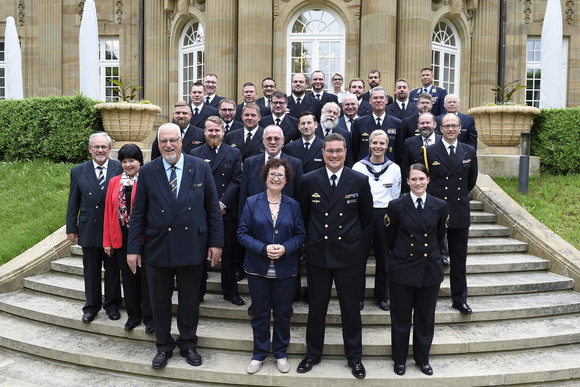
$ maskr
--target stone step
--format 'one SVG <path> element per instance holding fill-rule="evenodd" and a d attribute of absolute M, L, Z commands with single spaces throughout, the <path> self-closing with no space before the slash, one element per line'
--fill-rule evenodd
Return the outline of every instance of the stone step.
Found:
<path fill-rule="evenodd" d="M 153 370 L 150 365 L 155 352 L 153 342 L 114 337 L 36 322 L 0 312 L 0 342 L 2 346 L 30 354 L 70 364 L 147 377 L 161 378 L 160 383 L 167 381 L 183 381 L 221 384 L 294 386 L 299 385 L 353 385 L 354 381 L 343 355 L 330 356 L 325 353 L 322 363 L 306 374 L 298 374 L 295 370 L 301 356 L 290 356 L 291 369 L 288 374 L 280 374 L 276 369 L 275 363 L 270 357 L 257 374 L 247 375 L 245 369 L 251 357 L 250 353 L 237 351 L 200 349 L 204 364 L 196 368 L 189 366 L 176 352 L 164 370 Z M 410 356 L 406 375 L 402 378 L 392 372 L 392 363 L 387 354 L 386 347 L 382 356 L 369 356 L 363 352 L 363 360 L 368 374 L 364 383 L 370 385 L 388 385 L 393 383 L 399 386 L 436 385 L 455 386 L 539 383 L 548 380 L 564 380 L 575 377 L 580 371 L 580 345 L 563 345 L 548 348 L 493 352 L 489 353 L 471 352 L 454 355 L 439 355 L 432 352 L 430 363 L 435 371 L 432 377 L 424 376 L 413 364 Z M 511 327 L 513 334 L 520 337 L 525 329 Z M 468 347 L 464 345 L 462 350 L 468 351 Z"/>
<path fill-rule="evenodd" d="M 471 212 L 470 217 L 471 224 L 472 223 L 495 223 L 497 218 L 495 214 L 491 213 L 483 212 Z"/>
<path fill-rule="evenodd" d="M 470 226 L 469 231 L 469 238 L 480 237 L 507 237 L 511 234 L 509 228 L 492 223 L 475 223 Z"/>
<path fill-rule="evenodd" d="M 452 322 L 436 324 L 435 337 L 431 351 L 432 354 L 452 354 L 468 352 L 484 352 L 510 350 L 553 345 L 580 341 L 580 312 L 566 315 L 537 317 L 524 320 L 506 320 L 471 322 Z M 143 340 L 154 342 L 154 335 L 145 335 L 142 327 L 130 332 L 124 331 L 123 327 L 126 316 L 118 321 L 111 321 L 102 312 L 92 324 L 83 324 L 79 317 L 83 302 L 34 292 L 21 291 L 5 296 L 0 296 L 0 310 L 22 317 L 67 328 L 71 328 L 88 332 L 97 332 L 103 335 Z M 251 353 L 253 344 L 251 326 L 248 319 L 228 319 L 204 317 L 200 320 L 198 334 L 200 347 L 215 349 L 239 350 Z M 385 323 L 366 325 L 363 330 L 363 353 L 367 356 L 382 356 L 386 353 L 390 355 L 390 329 L 386 318 Z M 327 326 L 325 341 L 325 354 L 340 355 L 344 352 L 340 325 L 335 324 Z M 300 355 L 305 354 L 305 324 L 300 324 L 293 320 L 292 337 L 288 352 Z M 447 312 L 447 304 L 438 308 L 438 317 Z M 174 319 L 172 331 L 177 333 L 177 327 Z"/>
<path fill-rule="evenodd" d="M 470 203 L 470 210 L 473 211 L 483 211 L 484 207 L 483 202 L 475 200 L 471 200 Z"/>

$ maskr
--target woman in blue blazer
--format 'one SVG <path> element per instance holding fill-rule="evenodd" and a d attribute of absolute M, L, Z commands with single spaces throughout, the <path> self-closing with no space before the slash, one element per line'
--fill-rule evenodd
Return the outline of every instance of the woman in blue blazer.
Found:
<path fill-rule="evenodd" d="M 299 269 L 299 250 L 306 238 L 306 234 L 298 202 L 281 193 L 287 181 L 292 181 L 292 169 L 285 158 L 269 160 L 261 169 L 261 178 L 266 185 L 266 191 L 250 197 L 246 203 L 239 222 L 238 239 L 246 249 L 244 267 L 247 274 L 251 298 L 255 309 L 251 322 L 254 336 L 254 347 L 252 359 L 246 371 L 250 374 L 258 372 L 262 363 L 268 355 L 270 344 L 270 314 L 273 310 L 274 323 L 272 345 L 279 371 L 285 373 L 290 369 L 286 353 L 290 339 L 290 321 L 297 274 Z"/>
<path fill-rule="evenodd" d="M 387 256 L 389 284 L 391 299 L 390 313 L 391 317 L 391 330 L 392 356 L 394 363 L 394 372 L 398 375 L 404 375 L 409 342 L 411 319 L 413 319 L 413 358 L 423 374 L 432 375 L 433 371 L 429 363 L 429 354 L 434 334 L 435 310 L 440 285 L 443 280 L 443 271 L 441 251 L 449 217 L 446 202 L 426 193 L 429 178 L 427 168 L 422 164 L 412 164 L 409 169 L 407 182 L 412 190 L 409 194 L 390 202 L 385 217 L 385 224 L 387 228 L 387 245 L 390 252 Z"/>

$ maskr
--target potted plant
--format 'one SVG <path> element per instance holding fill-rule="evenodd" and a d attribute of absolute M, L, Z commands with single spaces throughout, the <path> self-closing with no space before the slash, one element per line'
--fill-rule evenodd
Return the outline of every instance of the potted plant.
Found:
<path fill-rule="evenodd" d="M 521 132 L 530 131 L 533 118 L 541 113 L 538 108 L 528 106 L 513 104 L 511 101 L 515 92 L 526 87 L 518 84 L 519 80 L 516 80 L 505 85 L 503 88 L 496 85 L 490 85 L 496 96 L 496 103 L 491 103 L 485 106 L 477 107 L 469 109 L 467 113 L 474 117 L 479 137 L 482 142 L 488 146 L 517 146 L 520 142 Z"/>
<path fill-rule="evenodd" d="M 161 113 L 160 107 L 152 104 L 148 100 L 137 101 L 137 92 L 143 88 L 137 85 L 138 80 L 130 81 L 125 83 L 121 80 L 107 79 L 117 87 L 116 93 L 120 99 L 119 101 L 112 101 L 98 104 L 94 106 L 101 114 L 104 129 L 116 142 L 116 147 L 120 147 L 126 142 L 142 142 L 151 132 L 153 126 L 156 114 Z"/>

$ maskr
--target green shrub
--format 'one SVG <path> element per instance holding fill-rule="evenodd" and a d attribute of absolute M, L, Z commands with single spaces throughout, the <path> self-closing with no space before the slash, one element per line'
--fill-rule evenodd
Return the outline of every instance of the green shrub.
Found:
<path fill-rule="evenodd" d="M 540 115 L 535 118 L 532 127 L 531 150 L 531 154 L 541 158 L 541 171 L 555 174 L 575 174 L 580 173 L 580 152 L 578 152 L 578 146 L 580 143 L 580 108 L 569 108 L 565 109 L 543 109 Z"/>
<path fill-rule="evenodd" d="M 103 130 L 100 114 L 93 106 L 100 101 L 95 101 L 81 95 L 56 97 L 52 96 L 47 98 L 35 97 L 19 100 L 0 100 L 0 160 L 8 161 L 41 159 L 77 163 L 87 159 L 88 153 L 88 138 L 94 132 Z"/>

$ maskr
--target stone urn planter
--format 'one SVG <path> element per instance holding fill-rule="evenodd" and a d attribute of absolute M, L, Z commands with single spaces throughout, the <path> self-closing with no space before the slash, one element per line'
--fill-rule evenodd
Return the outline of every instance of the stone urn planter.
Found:
<path fill-rule="evenodd" d="M 467 114 L 474 117 L 479 138 L 485 145 L 493 147 L 500 146 L 500 147 L 517 146 L 520 142 L 520 136 L 522 132 L 530 131 L 532 121 L 535 116 L 540 114 L 540 110 L 534 107 L 517 105 L 499 105 L 495 106 L 487 106 L 475 107 L 468 110 Z"/>
<path fill-rule="evenodd" d="M 115 142 L 115 149 L 128 142 L 139 143 L 149 136 L 154 124 L 156 114 L 161 113 L 161 107 L 152 104 L 130 103 L 118 103 L 113 102 L 109 103 L 101 103 L 94 106 L 101 114 L 103 125 L 105 130 Z"/>

